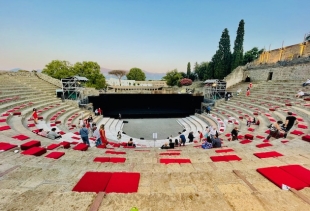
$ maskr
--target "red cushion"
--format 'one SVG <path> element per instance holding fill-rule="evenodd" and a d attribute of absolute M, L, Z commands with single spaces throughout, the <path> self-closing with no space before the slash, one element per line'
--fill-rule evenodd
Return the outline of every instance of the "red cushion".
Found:
<path fill-rule="evenodd" d="M 266 139 L 265 138 L 264 136 L 257 135 L 256 138 L 262 139 Z"/>
<path fill-rule="evenodd" d="M 6 151 L 11 149 L 17 147 L 17 145 L 9 144 L 11 143 L 0 142 L 0 150 Z"/>
<path fill-rule="evenodd" d="M 110 160 L 110 162 L 115 163 L 124 163 L 126 160 L 126 158 L 116 157 L 111 157 Z"/>
<path fill-rule="evenodd" d="M 225 134 L 226 137 L 230 137 L 232 135 L 230 134 Z"/>
<path fill-rule="evenodd" d="M 284 104 L 287 106 L 292 106 L 292 104 L 288 103 Z"/>
<path fill-rule="evenodd" d="M 277 109 L 273 108 L 269 108 L 269 111 L 275 111 Z"/>
<path fill-rule="evenodd" d="M 178 164 L 183 163 L 191 163 L 190 159 L 160 159 L 160 163 L 168 164 L 171 163 L 180 163 Z"/>
<path fill-rule="evenodd" d="M 241 116 L 239 116 L 239 119 L 243 119 L 243 117 Z"/>
<path fill-rule="evenodd" d="M 276 157 L 283 156 L 283 155 L 275 151 L 271 151 L 267 152 L 263 152 L 255 153 L 253 154 L 259 158 L 265 158 Z"/>
<path fill-rule="evenodd" d="M 26 126 L 31 127 L 35 127 L 37 125 L 33 124 L 29 124 Z"/>
<path fill-rule="evenodd" d="M 40 156 L 41 155 L 45 153 L 46 153 L 46 149 L 42 147 L 33 147 L 29 149 L 22 152 L 21 154 L 28 155 Z"/>
<path fill-rule="evenodd" d="M 114 173 L 113 173 L 108 184 L 105 190 L 106 193 L 134 193 L 138 191 L 138 189 L 140 178 L 140 173 L 130 172 L 116 172 Z"/>
<path fill-rule="evenodd" d="M 55 121 L 55 124 L 60 124 L 61 122 L 62 121 L 59 120 Z"/>
<path fill-rule="evenodd" d="M 59 144 L 59 145 L 64 147 L 66 149 L 70 148 L 70 143 L 65 141 L 64 141 L 60 143 Z"/>
<path fill-rule="evenodd" d="M 45 156 L 45 157 L 49 158 L 58 159 L 64 155 L 66 153 L 64 152 L 52 152 Z"/>
<path fill-rule="evenodd" d="M 65 132 L 61 131 L 57 132 L 61 135 L 67 134 Z"/>
<path fill-rule="evenodd" d="M 6 122 L 6 119 L 0 119 L 0 123 Z"/>
<path fill-rule="evenodd" d="M 0 126 L 0 131 L 2 131 L 7 130 L 12 128 L 8 125 L 3 125 L 5 126 Z"/>
<path fill-rule="evenodd" d="M 261 168 L 257 169 L 258 172 L 264 176 L 269 180 L 279 187 L 282 188 L 283 183 L 284 184 L 292 188 L 294 188 L 298 190 L 303 189 L 303 188 L 308 186 L 308 184 L 298 179 L 285 171 L 278 167 L 269 167 L 265 168 Z"/>
<path fill-rule="evenodd" d="M 88 149 L 88 145 L 83 143 L 81 143 L 77 145 L 73 148 L 74 150 L 85 151 Z"/>
<path fill-rule="evenodd" d="M 60 146 L 60 144 L 56 144 L 54 143 L 55 144 L 51 144 L 45 148 L 48 150 L 52 150 Z"/>
<path fill-rule="evenodd" d="M 53 127 L 57 125 L 53 123 L 49 125 L 51 126 L 49 127 Z"/>
<path fill-rule="evenodd" d="M 225 161 L 223 162 L 235 161 L 239 161 L 242 159 L 236 155 L 223 155 L 221 156 L 210 156 L 210 159 L 214 162 L 220 162 Z"/>
<path fill-rule="evenodd" d="M 253 142 L 250 140 L 243 140 L 238 143 L 244 144 L 247 144 Z"/>
<path fill-rule="evenodd" d="M 110 162 L 110 157 L 97 157 L 92 161 L 96 162 L 100 162 L 104 163 L 105 162 Z"/>
<path fill-rule="evenodd" d="M 77 131 L 73 133 L 76 135 L 80 135 L 78 131 Z"/>
<path fill-rule="evenodd" d="M 29 137 L 22 134 L 14 136 L 11 138 L 17 139 L 23 141 L 21 140 L 25 140 L 29 138 Z"/>
<path fill-rule="evenodd" d="M 291 132 L 291 134 L 298 135 L 303 135 L 304 133 L 304 132 L 297 130 L 295 130 Z"/>
<path fill-rule="evenodd" d="M 116 151 L 107 150 L 105 153 L 108 154 L 126 154 L 126 152 Z"/>
<path fill-rule="evenodd" d="M 308 134 L 309 135 L 302 136 L 302 140 L 309 142 L 310 142 L 310 135 Z"/>
<path fill-rule="evenodd" d="M 25 143 L 21 145 L 20 146 L 21 150 L 25 150 L 29 149 L 33 147 L 37 147 L 41 146 L 41 142 L 36 140 L 32 140 L 30 141 Z"/>
<path fill-rule="evenodd" d="M 81 192 L 96 192 L 96 193 L 100 192 L 105 191 L 106 188 L 108 184 L 113 173 L 109 172 L 86 172 L 83 176 L 75 186 L 72 190 L 72 191 Z"/>
<path fill-rule="evenodd" d="M 264 143 L 256 145 L 256 147 L 261 148 L 272 146 L 274 146 L 272 144 L 268 143 Z"/>
<path fill-rule="evenodd" d="M 164 153 L 160 153 L 160 155 L 166 155 L 170 156 L 175 155 L 180 155 L 180 152 L 162 152 Z"/>
<path fill-rule="evenodd" d="M 38 116 L 38 120 L 42 120 L 44 118 L 42 116 Z"/>
<path fill-rule="evenodd" d="M 73 136 L 71 138 L 76 140 L 80 140 L 82 138 Z"/>
<path fill-rule="evenodd" d="M 306 125 L 300 125 L 299 123 L 298 128 L 307 129 L 308 129 L 308 126 Z"/>
<path fill-rule="evenodd" d="M 4 113 L 0 116 L 9 116 L 9 113 Z"/>
<path fill-rule="evenodd" d="M 238 139 L 243 139 L 245 137 L 242 135 L 238 135 L 238 137 L 237 135 Z"/>
<path fill-rule="evenodd" d="M 287 140 L 283 140 L 280 142 L 285 143 L 290 142 Z"/>
<path fill-rule="evenodd" d="M 249 129 L 247 130 L 252 132 L 256 129 L 252 128 L 248 128 Z"/>
<path fill-rule="evenodd" d="M 303 167 L 304 166 L 296 165 L 288 165 L 286 166 L 280 166 L 281 169 L 285 171 L 302 181 L 306 183 L 310 186 L 310 170 Z"/>
<path fill-rule="evenodd" d="M 253 140 L 253 138 L 254 136 L 250 134 L 245 134 L 244 138 L 246 139 Z"/>
<path fill-rule="evenodd" d="M 215 150 L 216 153 L 223 153 L 231 152 L 235 151 L 232 149 L 222 149 L 220 150 Z"/>
<path fill-rule="evenodd" d="M 13 115 L 21 115 L 21 112 L 14 112 Z"/>
<path fill-rule="evenodd" d="M 253 115 L 258 115 L 258 112 L 254 112 Z"/>

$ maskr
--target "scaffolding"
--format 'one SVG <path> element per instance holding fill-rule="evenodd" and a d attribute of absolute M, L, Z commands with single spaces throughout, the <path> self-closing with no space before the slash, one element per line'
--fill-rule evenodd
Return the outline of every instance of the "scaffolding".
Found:
<path fill-rule="evenodd" d="M 67 78 L 61 79 L 62 87 L 62 98 L 63 100 L 67 99 L 72 100 L 79 100 L 80 102 L 84 100 L 84 98 L 82 90 L 84 89 L 82 85 L 82 83 L 86 82 L 89 80 L 85 77 L 75 76 L 71 77 L 69 77 Z"/>
<path fill-rule="evenodd" d="M 226 83 L 227 82 L 216 79 L 211 79 L 213 80 L 207 80 L 203 83 L 205 84 L 204 89 L 204 99 L 207 100 L 216 100 L 221 99 L 225 97 L 226 87 Z"/>

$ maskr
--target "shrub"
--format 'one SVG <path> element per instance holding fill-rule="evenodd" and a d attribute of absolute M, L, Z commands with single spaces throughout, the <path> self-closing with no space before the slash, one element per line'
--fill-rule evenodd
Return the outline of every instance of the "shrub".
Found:
<path fill-rule="evenodd" d="M 184 78 L 180 80 L 180 85 L 183 86 L 188 86 L 192 84 L 192 80 L 187 78 Z"/>

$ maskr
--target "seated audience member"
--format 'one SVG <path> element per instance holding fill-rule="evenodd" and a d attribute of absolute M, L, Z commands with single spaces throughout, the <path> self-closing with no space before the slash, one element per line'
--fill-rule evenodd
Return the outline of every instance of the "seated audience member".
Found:
<path fill-rule="evenodd" d="M 278 139 L 281 131 L 286 132 L 282 130 L 280 125 L 284 123 L 282 121 L 278 121 L 276 122 L 271 124 L 269 128 L 270 128 L 270 130 L 269 134 L 266 139 L 268 140 L 272 137 L 276 137 L 274 138 Z"/>
<path fill-rule="evenodd" d="M 238 140 L 238 133 L 239 131 L 237 127 L 236 127 L 231 131 L 232 141 L 237 140 Z"/>
<path fill-rule="evenodd" d="M 191 131 L 188 136 L 189 142 L 193 142 L 194 139 L 193 132 Z"/>
<path fill-rule="evenodd" d="M 179 142 L 178 139 L 175 139 L 175 147 L 179 146 Z"/>
<path fill-rule="evenodd" d="M 310 85 L 310 79 L 307 79 L 307 81 L 301 85 L 304 87 L 308 85 Z"/>
<path fill-rule="evenodd" d="M 254 120 L 250 123 L 255 124 L 256 124 L 256 120 L 254 116 L 253 119 Z"/>
<path fill-rule="evenodd" d="M 168 143 L 166 143 L 160 147 L 162 148 L 160 149 L 170 149 L 170 147 Z"/>
<path fill-rule="evenodd" d="M 42 129 L 39 129 L 38 135 L 45 137 L 47 137 L 47 132 Z"/>
<path fill-rule="evenodd" d="M 52 128 L 50 132 L 48 132 L 47 137 L 48 138 L 53 140 L 63 137 L 57 133 L 56 132 L 56 128 Z"/>
<path fill-rule="evenodd" d="M 87 120 L 88 120 L 89 123 L 92 123 L 93 122 L 93 118 L 92 115 L 90 115 Z"/>
<path fill-rule="evenodd" d="M 179 136 L 180 146 L 183 144 L 184 147 L 185 145 L 186 140 L 185 135 L 180 132 L 179 131 Z"/>
<path fill-rule="evenodd" d="M 218 135 L 216 135 L 212 140 L 212 144 L 213 148 L 221 148 L 221 141 L 218 137 Z"/>
<path fill-rule="evenodd" d="M 172 142 L 172 139 L 169 139 L 169 148 L 173 149 L 174 148 L 174 144 L 176 144 Z"/>
<path fill-rule="evenodd" d="M 121 131 L 118 131 L 117 138 L 119 141 L 121 139 L 122 135 L 121 136 Z"/>
<path fill-rule="evenodd" d="M 211 149 L 212 147 L 212 143 L 211 143 L 207 141 L 206 141 L 202 143 L 201 147 L 204 149 Z"/>
<path fill-rule="evenodd" d="M 260 125 L 260 121 L 258 119 L 255 124 L 256 125 L 260 126 L 258 125 Z"/>
<path fill-rule="evenodd" d="M 303 97 L 305 93 L 301 90 L 299 90 L 299 92 L 294 96 L 298 98 L 299 98 Z"/>
<path fill-rule="evenodd" d="M 241 88 L 236 91 L 237 96 L 239 96 L 242 90 Z"/>
<path fill-rule="evenodd" d="M 250 127 L 252 122 L 252 121 L 251 117 L 248 117 L 247 122 L 247 126 Z"/>
<path fill-rule="evenodd" d="M 134 143 L 132 138 L 130 138 L 129 142 L 128 140 L 127 146 L 131 146 L 136 147 L 136 145 Z"/>

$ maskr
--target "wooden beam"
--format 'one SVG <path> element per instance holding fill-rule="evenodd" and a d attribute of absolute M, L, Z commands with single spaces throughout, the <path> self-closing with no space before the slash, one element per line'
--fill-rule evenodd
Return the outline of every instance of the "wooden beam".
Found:
<path fill-rule="evenodd" d="M 103 192 L 99 192 L 96 197 L 92 204 L 91 205 L 90 209 L 88 210 L 91 211 L 98 211 L 98 210 L 100 206 L 102 201 L 106 194 Z"/>
<path fill-rule="evenodd" d="M 304 201 L 309 204 L 310 204 L 310 199 L 306 196 L 300 192 L 293 188 L 288 189 Z"/>
<path fill-rule="evenodd" d="M 251 190 L 257 192 L 255 191 L 259 191 L 245 178 L 247 177 L 243 176 L 239 170 L 233 170 L 234 173 L 248 185 L 251 189 Z"/>

